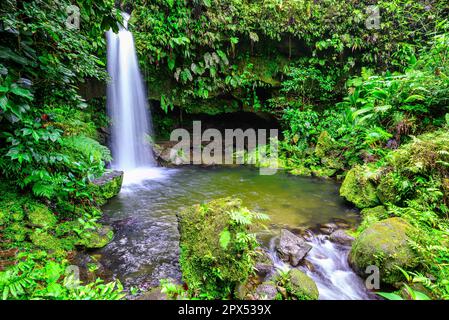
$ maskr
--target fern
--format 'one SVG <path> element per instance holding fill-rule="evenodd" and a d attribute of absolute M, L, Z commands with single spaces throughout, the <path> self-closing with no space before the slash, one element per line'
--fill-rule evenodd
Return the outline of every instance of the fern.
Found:
<path fill-rule="evenodd" d="M 74 159 L 79 159 L 80 154 L 84 159 L 88 159 L 92 156 L 96 162 L 105 161 L 107 162 L 112 160 L 110 151 L 107 147 L 102 145 L 97 141 L 93 139 L 83 135 L 76 135 L 63 138 L 63 143 L 64 147 L 68 149 Z"/>

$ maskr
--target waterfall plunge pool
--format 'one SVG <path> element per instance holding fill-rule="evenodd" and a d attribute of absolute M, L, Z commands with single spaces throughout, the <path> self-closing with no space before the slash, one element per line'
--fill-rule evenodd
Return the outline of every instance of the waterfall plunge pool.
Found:
<path fill-rule="evenodd" d="M 344 202 L 338 193 L 339 185 L 332 181 L 313 178 L 292 176 L 281 171 L 274 175 L 268 176 L 259 175 L 259 169 L 247 167 L 222 167 L 200 168 L 191 166 L 173 169 L 165 168 L 155 168 L 139 169 L 125 173 L 124 185 L 120 194 L 109 202 L 104 208 L 104 223 L 113 225 L 116 233 L 112 242 L 98 252 L 102 258 L 101 262 L 116 277 L 120 279 L 126 288 L 135 287 L 143 291 L 158 285 L 160 279 L 171 278 L 180 281 L 181 274 L 178 262 L 179 248 L 179 237 L 176 214 L 185 207 L 218 198 L 230 196 L 241 198 L 245 207 L 269 214 L 268 231 L 261 232 L 258 236 L 263 246 L 271 251 L 274 257 L 273 241 L 278 235 L 281 228 L 285 228 L 296 233 L 302 233 L 306 230 L 314 230 L 314 236 L 309 237 L 309 243 L 314 247 L 306 258 L 313 264 L 313 271 L 300 267 L 314 279 L 320 292 L 320 299 L 369 299 L 374 298 L 365 288 L 362 280 L 352 272 L 347 262 L 348 248 L 331 243 L 325 235 L 320 235 L 318 225 L 336 221 L 354 227 L 358 222 L 358 213 Z M 278 259 L 277 265 L 282 264 Z"/>

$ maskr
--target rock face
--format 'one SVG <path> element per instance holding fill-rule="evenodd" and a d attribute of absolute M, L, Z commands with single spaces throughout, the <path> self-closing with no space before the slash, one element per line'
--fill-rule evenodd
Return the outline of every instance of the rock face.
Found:
<path fill-rule="evenodd" d="M 282 229 L 278 245 L 277 246 L 277 250 L 280 256 L 283 261 L 288 262 L 293 266 L 296 267 L 312 248 L 303 238 L 295 235 L 286 229 Z"/>
<path fill-rule="evenodd" d="M 360 209 L 376 206 L 379 202 L 376 192 L 376 189 L 372 183 L 366 176 L 363 167 L 359 166 L 356 166 L 347 173 L 345 178 L 340 189 L 340 195 L 349 201 L 355 204 Z"/>
<path fill-rule="evenodd" d="M 348 259 L 350 264 L 359 275 L 366 277 L 365 271 L 367 267 L 373 265 L 379 267 L 380 276 L 380 280 L 384 283 L 393 285 L 403 280 L 403 276 L 401 272 L 397 267 L 406 269 L 415 267 L 417 264 L 417 259 L 409 243 L 408 232 L 412 231 L 412 227 L 407 222 L 401 218 L 396 217 L 380 221 L 375 223 L 362 232 L 353 243 Z"/>
<path fill-rule="evenodd" d="M 319 292 L 316 283 L 308 276 L 303 272 L 297 269 L 292 269 L 290 272 L 290 284 L 289 293 L 295 298 L 299 300 L 317 300 L 319 296 Z"/>
<path fill-rule="evenodd" d="M 351 245 L 351 244 L 354 240 L 354 238 L 349 235 L 343 230 L 340 229 L 335 231 L 329 236 L 329 240 L 336 243 L 343 245 Z"/>
<path fill-rule="evenodd" d="M 107 171 L 100 177 L 92 181 L 93 191 L 96 202 L 100 205 L 104 205 L 107 201 L 115 196 L 120 192 L 123 180 L 123 171 Z"/>

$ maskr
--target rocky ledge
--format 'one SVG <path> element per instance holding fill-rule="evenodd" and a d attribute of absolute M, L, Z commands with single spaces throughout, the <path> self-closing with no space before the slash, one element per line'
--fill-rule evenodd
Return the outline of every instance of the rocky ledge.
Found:
<path fill-rule="evenodd" d="M 102 176 L 91 181 L 94 197 L 98 205 L 104 205 L 107 201 L 115 196 L 120 192 L 123 180 L 123 171 L 110 170 L 105 172 Z"/>

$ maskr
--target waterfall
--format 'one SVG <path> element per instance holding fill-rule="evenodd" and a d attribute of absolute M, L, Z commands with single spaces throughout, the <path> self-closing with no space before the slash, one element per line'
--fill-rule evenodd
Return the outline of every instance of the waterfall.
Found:
<path fill-rule="evenodd" d="M 119 33 L 114 33 L 111 29 L 107 33 L 107 69 L 111 79 L 107 89 L 107 103 L 108 113 L 112 121 L 111 132 L 111 148 L 113 159 L 112 168 L 128 171 L 136 168 L 153 166 L 155 163 L 152 152 L 147 139 L 148 135 L 152 133 L 151 116 L 148 106 L 146 91 L 139 68 L 132 33 L 127 30 L 129 15 L 123 12 L 124 26 L 120 26 Z"/>

